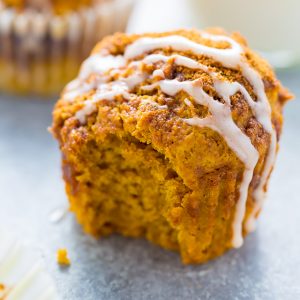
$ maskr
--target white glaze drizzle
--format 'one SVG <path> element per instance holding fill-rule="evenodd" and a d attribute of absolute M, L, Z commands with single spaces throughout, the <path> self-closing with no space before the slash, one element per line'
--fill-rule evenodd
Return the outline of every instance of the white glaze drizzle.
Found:
<path fill-rule="evenodd" d="M 271 140 L 269 150 L 259 184 L 254 191 L 255 206 L 251 215 L 246 223 L 246 230 L 252 229 L 256 214 L 262 206 L 265 195 L 264 188 L 273 165 L 276 153 L 276 134 L 271 123 L 271 108 L 265 93 L 263 82 L 259 74 L 251 67 L 243 56 L 244 50 L 237 42 L 226 36 L 218 36 L 203 33 L 202 37 L 216 41 L 226 41 L 230 47 L 225 49 L 214 48 L 199 44 L 181 36 L 171 36 L 156 38 L 140 38 L 126 48 L 124 57 L 116 59 L 121 63 L 115 63 L 114 58 L 109 57 L 103 65 L 105 70 L 109 68 L 118 68 L 124 66 L 128 60 L 138 57 L 148 52 L 167 47 L 179 51 L 188 51 L 194 54 L 209 56 L 227 68 L 241 69 L 243 75 L 252 86 L 258 101 L 254 101 L 244 86 L 237 82 L 230 82 L 225 79 L 221 80 L 219 74 L 211 71 L 209 67 L 187 57 L 179 55 L 166 56 L 161 54 L 150 54 L 140 61 L 141 64 L 153 64 L 160 61 L 165 62 L 172 58 L 175 64 L 194 69 L 200 69 L 210 74 L 214 82 L 215 91 L 224 99 L 225 103 L 218 102 L 204 92 L 199 81 L 188 81 L 180 82 L 176 80 L 164 80 L 164 73 L 160 69 L 153 71 L 152 78 L 161 78 L 161 80 L 151 85 L 146 86 L 142 89 L 149 90 L 158 87 L 165 93 L 172 96 L 182 90 L 194 98 L 197 103 L 205 105 L 209 108 L 211 115 L 203 119 L 195 118 L 184 120 L 189 124 L 213 129 L 223 136 L 228 145 L 245 165 L 245 169 L 240 187 L 240 193 L 233 222 L 233 236 L 232 243 L 235 248 L 243 244 L 242 231 L 242 224 L 244 219 L 249 186 L 252 179 L 254 170 L 259 158 L 259 154 L 251 142 L 250 138 L 242 132 L 232 119 L 230 97 L 240 91 L 251 108 L 254 115 L 264 128 L 266 132 L 270 134 Z M 113 100 L 117 95 L 121 95 L 128 101 L 131 97 L 129 92 L 136 85 L 143 82 L 146 78 L 144 73 L 139 72 L 130 76 L 134 79 L 121 79 L 110 84 L 108 89 L 101 83 L 92 100 L 87 100 L 83 109 L 77 112 L 76 116 L 81 122 L 85 122 L 85 116 L 93 112 L 96 108 L 95 104 L 101 100 Z M 93 73 L 94 63 L 91 58 L 91 68 L 88 61 L 83 72 L 85 76 Z M 138 65 L 137 60 L 128 65 Z M 105 57 L 98 60 L 106 60 Z M 100 68 L 99 72 L 104 72 Z"/>
<path fill-rule="evenodd" d="M 103 74 L 111 69 L 118 69 L 122 67 L 127 63 L 123 56 L 101 55 L 100 52 L 92 55 L 87 59 L 84 62 L 81 67 L 80 72 L 78 78 L 69 83 L 66 88 L 63 98 L 68 101 L 70 101 L 81 95 L 82 95 L 96 88 L 101 84 L 106 83 L 107 79 Z M 87 82 L 87 80 L 91 74 L 94 74 L 95 76 L 91 81 Z"/>
<path fill-rule="evenodd" d="M 154 79 L 155 78 L 158 78 L 165 79 L 165 75 L 163 71 L 160 69 L 158 69 L 154 71 L 152 75 Z"/>
<path fill-rule="evenodd" d="M 235 55 L 241 53 L 242 49 L 238 43 L 234 42 L 230 37 L 222 36 L 222 40 L 227 42 L 233 47 L 225 49 L 221 49 L 209 47 L 192 41 L 182 36 L 172 35 L 174 36 L 169 36 L 157 38 L 141 38 L 136 41 L 127 47 L 125 51 L 124 57 L 128 59 L 132 59 L 140 55 L 157 49 L 161 49 L 169 47 L 174 50 L 181 51 L 189 51 L 195 54 L 201 55 L 205 55 L 211 57 L 215 60 L 221 62 L 226 67 L 231 68 L 235 68 L 238 64 L 241 58 Z"/>
<path fill-rule="evenodd" d="M 95 111 L 96 107 L 96 103 L 97 103 L 102 100 L 106 100 L 110 101 L 114 100 L 116 96 L 121 95 L 126 99 L 129 100 L 130 96 L 128 92 L 128 87 L 126 84 L 117 81 L 110 84 L 101 84 L 96 91 L 92 98 L 92 99 L 85 101 L 84 107 L 75 114 L 76 118 L 82 123 L 84 123 L 86 119 L 86 116 L 89 115 Z"/>
<path fill-rule="evenodd" d="M 187 97 L 186 99 L 185 97 L 184 102 L 187 106 L 192 107 L 193 106 L 191 102 Z"/>
<path fill-rule="evenodd" d="M 86 59 L 82 65 L 79 76 L 80 79 L 85 79 L 89 77 L 89 75 L 94 73 L 97 74 L 101 74 L 111 69 L 119 68 L 125 66 L 126 62 L 126 61 L 123 56 L 119 55 L 118 56 L 108 55 L 104 56 L 98 53 L 92 55 L 87 59 Z"/>

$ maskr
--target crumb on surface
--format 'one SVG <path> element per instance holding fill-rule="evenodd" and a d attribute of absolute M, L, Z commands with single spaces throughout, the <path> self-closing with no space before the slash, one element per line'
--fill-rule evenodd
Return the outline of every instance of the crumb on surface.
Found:
<path fill-rule="evenodd" d="M 2 283 L 0 283 L 0 300 L 5 300 L 8 295 L 8 291 L 6 286 Z"/>
<path fill-rule="evenodd" d="M 65 249 L 59 249 L 57 252 L 57 263 L 60 265 L 69 266 L 71 263 L 70 259 L 69 259 L 67 250 Z"/>

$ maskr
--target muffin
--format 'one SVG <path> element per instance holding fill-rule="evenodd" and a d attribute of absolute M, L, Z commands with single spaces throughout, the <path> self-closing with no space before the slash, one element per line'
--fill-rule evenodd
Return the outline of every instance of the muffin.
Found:
<path fill-rule="evenodd" d="M 74 1 L 68 0 L 64 1 L 54 0 L 0 0 L 0 90 L 13 93 L 47 95 L 56 94 L 64 87 L 66 83 L 75 77 L 81 63 L 88 55 L 95 43 L 105 35 L 124 30 L 133 4 L 134 0 L 78 0 Z"/>
<path fill-rule="evenodd" d="M 143 237 L 165 248 L 180 252 L 183 263 L 201 263 L 220 255 L 228 249 L 241 247 L 245 235 L 254 229 L 255 220 L 260 212 L 264 201 L 269 177 L 274 165 L 282 124 L 282 108 L 291 95 L 282 87 L 268 63 L 247 47 L 245 39 L 236 33 L 230 35 L 220 29 L 212 29 L 205 31 L 185 30 L 137 35 L 116 34 L 106 38 L 95 47 L 90 57 L 83 63 L 78 78 L 66 87 L 54 109 L 52 131 L 59 143 L 62 154 L 62 168 L 71 209 L 86 232 L 96 237 L 106 236 L 115 233 L 130 237 Z"/>

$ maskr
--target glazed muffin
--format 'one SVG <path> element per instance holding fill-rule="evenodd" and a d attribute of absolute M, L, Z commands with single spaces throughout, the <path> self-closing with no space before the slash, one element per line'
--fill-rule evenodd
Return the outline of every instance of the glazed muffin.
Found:
<path fill-rule="evenodd" d="M 238 34 L 229 35 L 220 29 L 213 29 L 208 31 L 186 30 L 138 35 L 117 34 L 106 38 L 96 46 L 92 54 L 82 65 L 78 78 L 66 87 L 54 109 L 52 130 L 59 143 L 62 154 L 62 165 L 67 194 L 73 211 L 86 232 L 98 237 L 116 233 L 131 237 L 143 237 L 165 248 L 179 251 L 184 263 L 201 263 L 219 255 L 228 249 L 241 246 L 245 235 L 254 229 L 254 224 L 264 202 L 269 177 L 274 165 L 282 124 L 282 107 L 291 96 L 280 84 L 269 65 L 248 47 L 244 39 Z"/>
<path fill-rule="evenodd" d="M 95 43 L 105 35 L 118 31 L 124 31 L 134 0 L 78 0 L 74 1 L 44 0 L 0 0 L 0 75 L 2 79 L 0 83 L 0 90 L 9 92 L 25 94 L 29 93 L 51 95 L 59 92 L 65 84 L 75 77 L 81 63 L 88 55 Z"/>

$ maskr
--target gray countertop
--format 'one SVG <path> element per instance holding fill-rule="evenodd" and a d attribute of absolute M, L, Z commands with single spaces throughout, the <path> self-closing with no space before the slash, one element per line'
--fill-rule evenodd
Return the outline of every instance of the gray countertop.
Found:
<path fill-rule="evenodd" d="M 300 101 L 294 101 L 288 104 L 285 111 L 286 121 L 277 163 L 271 181 L 268 199 L 260 219 L 257 231 L 246 238 L 244 246 L 238 250 L 233 250 L 218 259 L 200 266 L 182 266 L 178 254 L 166 251 L 143 240 L 135 240 L 114 236 L 97 241 L 83 234 L 72 215 L 68 214 L 59 223 L 52 223 L 48 220 L 53 211 L 67 205 L 60 169 L 59 152 L 56 143 L 46 129 L 50 125 L 53 101 L 42 101 L 31 99 L 18 99 L 0 94 L 0 227 L 5 229 L 30 242 L 34 247 L 38 247 L 48 269 L 55 280 L 62 299 L 78 300 L 119 299 L 283 299 L 300 299 L 300 196 L 298 188 L 300 184 Z M 300 72 L 279 73 L 283 82 L 300 98 Z M 72 261 L 71 267 L 63 270 L 56 265 L 55 251 L 62 246 L 67 248 Z"/>

